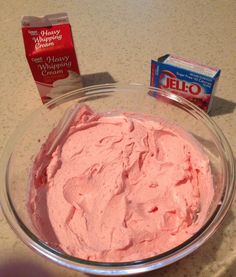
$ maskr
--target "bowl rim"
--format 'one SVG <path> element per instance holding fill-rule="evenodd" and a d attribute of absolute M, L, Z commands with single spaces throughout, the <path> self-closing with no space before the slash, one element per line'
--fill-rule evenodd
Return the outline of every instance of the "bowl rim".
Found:
<path fill-rule="evenodd" d="M 128 84 L 114 83 L 112 84 L 103 84 L 86 87 L 74 90 L 56 98 L 41 106 L 32 112 L 22 120 L 10 137 L 4 150 L 0 162 L 1 175 L 3 186 L 0 193 L 0 201 L 3 212 L 9 224 L 23 242 L 38 253 L 63 266 L 86 273 L 91 273 L 97 275 L 115 275 L 119 276 L 140 273 L 163 267 L 187 256 L 201 246 L 205 241 L 209 239 L 219 226 L 226 214 L 233 200 L 235 189 L 235 170 L 233 154 L 229 144 L 223 133 L 214 121 L 207 114 L 194 104 L 187 100 L 170 92 L 156 88 L 139 84 Z M 40 240 L 26 227 L 17 214 L 12 203 L 8 189 L 8 171 L 15 140 L 16 137 L 24 133 L 24 128 L 21 128 L 36 114 L 41 110 L 46 108 L 50 108 L 62 103 L 70 101 L 71 97 L 76 96 L 88 96 L 91 94 L 105 92 L 110 90 L 119 91 L 128 89 L 135 90 L 139 89 L 143 91 L 147 90 L 148 94 L 156 98 L 163 97 L 181 105 L 191 111 L 194 116 L 201 120 L 211 131 L 219 141 L 224 159 L 227 165 L 225 169 L 228 183 L 227 191 L 223 196 L 222 202 L 226 201 L 225 205 L 219 204 L 213 214 L 201 228 L 190 238 L 181 244 L 174 248 L 158 255 L 148 258 L 136 261 L 111 263 L 107 262 L 98 262 L 85 260 L 62 253 L 48 246 L 47 244 Z"/>

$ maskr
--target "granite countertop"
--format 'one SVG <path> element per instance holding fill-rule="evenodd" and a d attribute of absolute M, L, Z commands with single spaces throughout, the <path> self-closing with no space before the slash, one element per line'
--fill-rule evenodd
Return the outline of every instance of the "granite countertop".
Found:
<path fill-rule="evenodd" d="M 235 136 L 236 128 L 235 90 L 236 54 L 235 50 L 236 40 L 236 1 L 232 0 L 167 1 L 163 0 L 124 0 L 114 1 L 110 0 L 100 1 L 92 0 L 48 1 L 44 0 L 38 1 L 23 0 L 19 1 L 8 0 L 1 3 L 0 16 L 1 49 L 0 53 L 1 69 L 0 79 L 1 83 L 0 120 L 1 127 L 0 138 L 0 152 L 4 147 L 6 141 L 15 127 L 30 111 L 42 105 L 37 90 L 24 54 L 23 42 L 20 27 L 21 15 L 41 15 L 64 11 L 68 12 L 72 26 L 75 45 L 81 71 L 88 83 L 99 82 L 120 81 L 124 83 L 136 82 L 145 84 L 149 84 L 150 60 L 167 53 L 172 53 L 207 64 L 221 68 L 222 72 L 218 85 L 217 95 L 214 100 L 211 116 L 218 124 L 231 144 L 235 156 L 236 154 L 236 140 Z M 209 241 L 198 250 L 186 258 L 166 268 L 144 275 L 147 276 L 177 277 L 190 276 L 210 276 L 225 277 L 236 276 L 236 205 L 235 200 L 220 229 Z M 59 277 L 86 276 L 83 274 L 64 269 L 44 259 L 25 246 L 16 236 L 9 226 L 0 209 L 0 276 L 8 277 L 15 276 L 32 276 Z"/>

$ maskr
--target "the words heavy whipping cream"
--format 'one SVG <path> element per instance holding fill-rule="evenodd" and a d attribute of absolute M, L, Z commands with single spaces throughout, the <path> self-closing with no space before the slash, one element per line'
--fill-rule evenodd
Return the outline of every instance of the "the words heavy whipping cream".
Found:
<path fill-rule="evenodd" d="M 74 89 L 80 88 L 82 85 L 79 68 L 73 43 L 72 33 L 67 14 L 65 13 L 60 13 L 58 14 L 47 15 L 43 17 L 25 16 L 22 19 L 22 30 L 26 55 L 31 71 L 37 86 L 43 103 L 45 103 L 49 100 L 64 93 Z"/>

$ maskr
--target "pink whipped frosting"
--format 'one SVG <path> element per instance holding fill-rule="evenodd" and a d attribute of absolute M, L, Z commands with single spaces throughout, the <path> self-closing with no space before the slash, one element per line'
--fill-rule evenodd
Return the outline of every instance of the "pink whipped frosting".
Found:
<path fill-rule="evenodd" d="M 112 262 L 130 261 L 150 257 L 171 249 L 191 237 L 203 225 L 214 194 L 212 179 L 208 157 L 195 139 L 184 130 L 158 118 L 132 113 L 115 113 L 99 114 L 95 113 L 87 106 L 82 106 L 71 123 L 60 142 L 53 153 L 48 156 L 47 152 L 56 135 L 56 129 L 54 129 L 35 160 L 32 172 L 29 205 L 30 214 L 35 227 L 42 238 L 50 245 L 79 258 L 97 261 Z"/>

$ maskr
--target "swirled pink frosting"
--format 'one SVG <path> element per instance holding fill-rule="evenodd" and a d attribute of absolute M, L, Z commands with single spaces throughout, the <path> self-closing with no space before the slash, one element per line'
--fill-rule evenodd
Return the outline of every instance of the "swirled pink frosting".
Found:
<path fill-rule="evenodd" d="M 55 135 L 55 129 L 51 134 L 37 156 L 33 167 L 29 203 L 29 209 L 33 223 L 41 237 L 51 245 L 58 248 L 71 255 L 84 259 L 108 262 L 129 261 L 150 257 L 168 250 L 180 244 L 189 238 L 201 227 L 204 222 L 214 194 L 212 179 L 208 158 L 196 140 L 184 130 L 165 121 L 156 118 L 133 113 L 96 114 L 87 106 L 82 106 L 53 153 L 49 155 L 46 154 Z"/>

